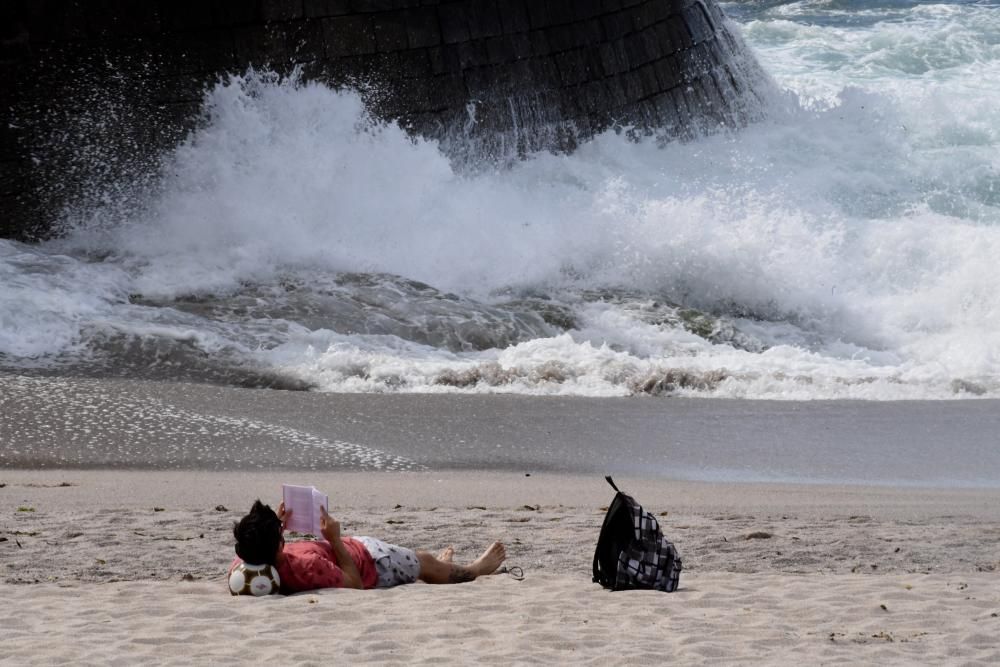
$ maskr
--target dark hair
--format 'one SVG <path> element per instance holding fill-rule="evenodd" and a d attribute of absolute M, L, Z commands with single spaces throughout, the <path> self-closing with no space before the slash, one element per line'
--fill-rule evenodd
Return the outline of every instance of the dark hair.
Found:
<path fill-rule="evenodd" d="M 282 537 L 282 526 L 281 521 L 270 507 L 263 504 L 260 499 L 256 500 L 249 513 L 238 522 L 234 524 L 233 531 L 236 541 L 235 550 L 237 555 L 245 562 L 252 564 L 261 565 L 265 564 L 274 565 L 277 553 Z"/>

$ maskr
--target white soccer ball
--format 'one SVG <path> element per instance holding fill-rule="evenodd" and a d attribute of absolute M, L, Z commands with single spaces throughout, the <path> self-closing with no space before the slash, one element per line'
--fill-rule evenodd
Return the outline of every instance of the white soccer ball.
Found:
<path fill-rule="evenodd" d="M 247 595 L 262 596 L 280 592 L 280 577 L 275 567 L 271 565 L 258 565 L 241 563 L 232 570 L 229 579 L 229 587 L 232 595 Z"/>

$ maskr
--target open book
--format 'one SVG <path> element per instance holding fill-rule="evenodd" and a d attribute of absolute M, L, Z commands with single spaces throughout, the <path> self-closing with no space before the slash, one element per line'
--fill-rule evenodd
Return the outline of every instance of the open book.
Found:
<path fill-rule="evenodd" d="M 328 495 L 323 493 L 311 486 L 300 486 L 284 484 L 282 488 L 283 499 L 286 511 L 291 509 L 292 513 L 291 518 L 286 527 L 287 530 L 305 534 L 321 536 L 320 523 L 320 507 L 329 508 Z"/>

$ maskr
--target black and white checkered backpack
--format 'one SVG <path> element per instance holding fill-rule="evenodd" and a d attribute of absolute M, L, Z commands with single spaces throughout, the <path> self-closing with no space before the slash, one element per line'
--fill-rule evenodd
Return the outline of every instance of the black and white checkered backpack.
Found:
<path fill-rule="evenodd" d="M 673 593 L 677 588 L 682 565 L 681 559 L 673 544 L 664 537 L 655 518 L 647 512 L 630 496 L 620 491 L 614 483 L 611 477 L 605 478 L 617 493 L 607 512 L 602 526 L 593 561 L 593 581 L 611 590 L 650 589 Z"/>

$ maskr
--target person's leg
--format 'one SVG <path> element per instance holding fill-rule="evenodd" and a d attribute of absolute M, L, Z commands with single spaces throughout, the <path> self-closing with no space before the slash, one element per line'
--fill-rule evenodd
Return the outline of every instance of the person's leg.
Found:
<path fill-rule="evenodd" d="M 443 558 L 438 558 L 427 552 L 417 550 L 417 555 L 420 565 L 419 579 L 429 584 L 440 584 L 459 583 L 472 581 L 478 577 L 493 573 L 502 563 L 506 559 L 505 548 L 500 542 L 495 542 L 475 561 L 468 565 L 462 565 L 451 562 L 451 556 L 453 551 L 450 547 L 440 554 Z"/>

